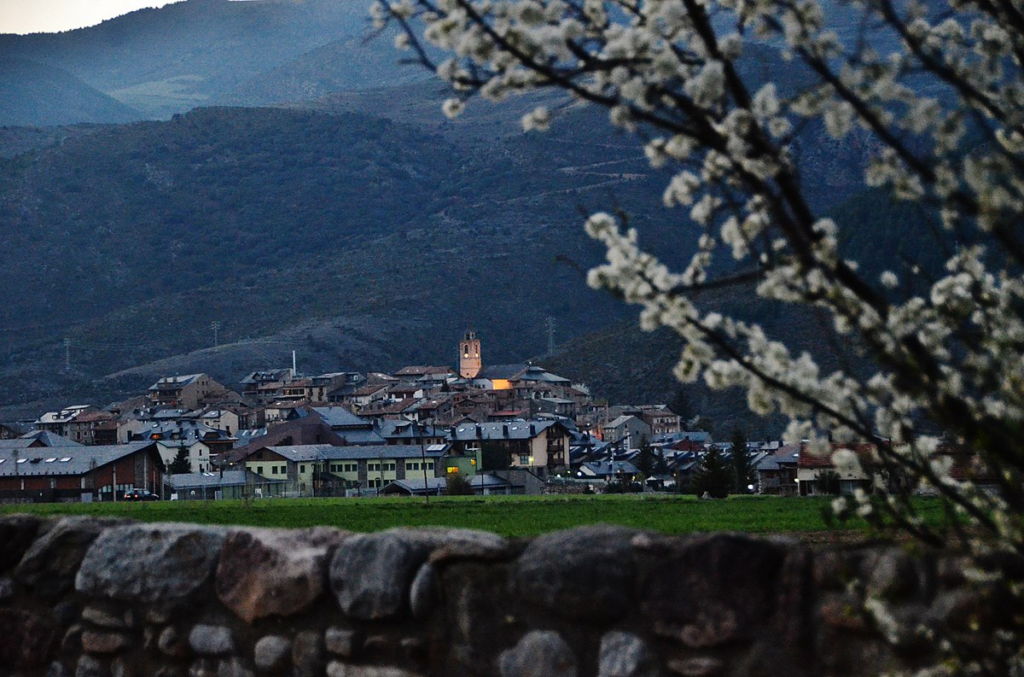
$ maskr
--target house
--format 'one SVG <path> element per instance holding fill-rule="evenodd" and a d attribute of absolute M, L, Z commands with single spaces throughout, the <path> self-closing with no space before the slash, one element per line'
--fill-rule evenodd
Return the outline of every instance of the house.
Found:
<path fill-rule="evenodd" d="M 797 471 L 800 455 L 800 444 L 790 444 L 776 447 L 766 454 L 756 463 L 755 468 L 759 493 L 773 495 L 794 495 L 798 492 Z"/>
<path fill-rule="evenodd" d="M 607 482 L 632 482 L 639 473 L 638 468 L 632 463 L 628 461 L 595 461 L 582 464 L 576 474 L 577 478 L 603 480 Z"/>
<path fill-rule="evenodd" d="M 148 389 L 149 400 L 152 406 L 168 408 L 182 408 L 193 410 L 208 403 L 208 398 L 223 393 L 226 389 L 206 374 L 198 374 L 180 375 L 161 378 Z"/>
<path fill-rule="evenodd" d="M 555 421 L 521 421 L 504 423 L 485 423 L 458 426 L 450 431 L 449 438 L 455 454 L 481 457 L 484 470 L 492 469 L 488 460 L 488 447 L 494 454 L 493 458 L 500 460 L 500 467 L 494 469 L 515 468 L 530 468 L 544 475 L 551 471 L 568 469 L 570 436 L 569 431 L 564 425 Z"/>
<path fill-rule="evenodd" d="M 155 443 L 143 441 L 125 445 L 0 448 L 0 502 L 33 502 L 117 500 L 128 490 L 140 487 L 158 493 L 163 477 L 163 466 Z"/>
<path fill-rule="evenodd" d="M 188 459 L 191 472 L 209 472 L 213 467 L 213 459 L 219 455 L 232 450 L 235 440 L 224 431 L 212 428 L 193 421 L 177 423 L 153 423 L 146 429 L 134 435 L 132 439 L 149 441 L 155 443 L 165 467 L 169 467 L 183 449 Z"/>
<path fill-rule="evenodd" d="M 91 405 L 73 405 L 62 409 L 58 411 L 49 412 L 45 413 L 36 420 L 33 425 L 37 430 L 49 432 L 65 437 L 70 437 L 68 433 L 68 426 L 76 418 L 87 411 L 95 410 L 96 408 Z"/>
<path fill-rule="evenodd" d="M 92 409 L 80 413 L 65 424 L 66 437 L 84 445 L 89 445 L 102 443 L 105 436 L 109 442 L 110 423 L 114 422 L 115 416 L 110 412 Z M 96 440 L 96 430 L 102 425 L 100 439 Z M 116 443 L 116 423 L 114 427 L 114 439 L 112 443 Z"/>
<path fill-rule="evenodd" d="M 289 482 L 286 495 L 307 496 L 344 495 L 347 489 L 380 489 L 390 482 L 408 477 L 437 476 L 442 467 L 442 458 L 448 450 L 448 445 L 434 445 L 423 448 L 399 445 L 357 446 L 306 445 L 302 446 L 262 446 L 249 453 L 244 460 L 245 469 L 255 474 L 261 480 Z"/>
<path fill-rule="evenodd" d="M 797 480 L 800 496 L 811 496 L 826 493 L 820 482 L 821 473 L 829 471 L 839 474 L 839 489 L 841 494 L 852 494 L 858 487 L 870 491 L 871 483 L 870 468 L 874 465 L 875 449 L 874 444 L 831 443 L 829 453 L 821 456 L 809 452 L 805 443 L 801 445 L 797 467 Z M 854 452 L 860 461 L 855 468 L 837 468 L 833 460 L 834 454 L 843 448 Z"/>
<path fill-rule="evenodd" d="M 341 446 L 352 445 L 377 445 L 385 443 L 385 438 L 375 428 L 374 421 L 354 414 L 342 406 L 331 406 L 329 407 L 312 407 L 311 411 L 328 425 L 331 431 L 341 438 Z"/>
<path fill-rule="evenodd" d="M 443 477 L 428 478 L 426 485 L 422 479 L 414 478 L 395 481 L 385 487 L 383 491 L 385 495 L 413 496 L 434 495 L 443 495 L 447 488 L 447 478 Z M 501 495 L 524 494 L 528 493 L 524 484 L 514 484 L 497 473 L 481 473 L 472 478 L 469 483 L 470 487 L 475 495 Z M 428 489 L 424 490 L 425 485 Z"/>
<path fill-rule="evenodd" d="M 212 500 L 253 498 L 254 494 L 250 487 L 254 488 L 257 483 L 246 470 L 227 470 L 227 471 L 166 475 L 163 498 L 171 500 Z"/>
<path fill-rule="evenodd" d="M 639 411 L 640 418 L 649 426 L 654 437 L 679 433 L 682 431 L 682 422 L 681 417 L 676 414 L 665 405 L 642 406 Z"/>
<path fill-rule="evenodd" d="M 266 370 L 251 372 L 244 377 L 240 383 L 242 387 L 242 395 L 251 403 L 262 405 L 276 398 L 281 385 L 290 381 L 295 377 L 290 367 L 284 369 Z"/>
<path fill-rule="evenodd" d="M 626 448 L 634 448 L 640 446 L 642 439 L 652 440 L 652 429 L 641 419 L 632 415 L 622 415 L 602 427 L 602 436 L 604 441 Z"/>
<path fill-rule="evenodd" d="M 376 426 L 376 432 L 387 445 L 429 445 L 445 443 L 449 430 L 435 426 L 423 425 L 413 421 L 385 419 L 378 422 Z"/>
<path fill-rule="evenodd" d="M 384 400 L 388 391 L 389 383 L 370 383 L 354 389 L 349 393 L 342 396 L 340 401 L 346 404 L 350 404 L 358 409 L 366 408 L 376 403 Z"/>

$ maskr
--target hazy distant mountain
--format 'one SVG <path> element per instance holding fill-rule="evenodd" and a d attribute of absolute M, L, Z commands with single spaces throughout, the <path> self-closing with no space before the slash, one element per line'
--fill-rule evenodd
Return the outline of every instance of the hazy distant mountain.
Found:
<path fill-rule="evenodd" d="M 235 105 L 264 105 L 283 102 L 311 100 L 344 91 L 395 85 L 426 80 L 432 76 L 422 67 L 413 65 L 398 66 L 401 53 L 392 48 L 387 36 L 368 41 L 359 36 L 348 36 L 315 49 L 289 62 L 257 75 L 219 98 L 218 102 Z"/>
<path fill-rule="evenodd" d="M 358 45 L 369 30 L 366 3 L 352 0 L 251 0 L 243 3 L 224 0 L 189 0 L 160 8 L 136 11 L 93 27 L 58 34 L 0 35 L 0 53 L 62 68 L 93 87 L 150 116 L 165 117 L 210 102 L 257 77 L 328 44 Z M 363 86 L 372 77 L 361 69 L 373 63 L 373 72 L 382 79 L 376 85 L 391 82 L 386 65 L 398 59 L 387 37 L 363 46 L 365 57 L 354 56 L 350 69 L 335 59 L 331 80 L 343 88 Z M 374 55 L 387 52 L 391 61 Z"/>
<path fill-rule="evenodd" d="M 63 125 L 86 122 L 125 122 L 142 119 L 141 114 L 109 96 L 91 87 L 67 72 L 56 67 L 18 58 L 0 57 L 0 90 L 3 94 L 0 98 L 0 125 L 17 126 L 32 126 Z"/>

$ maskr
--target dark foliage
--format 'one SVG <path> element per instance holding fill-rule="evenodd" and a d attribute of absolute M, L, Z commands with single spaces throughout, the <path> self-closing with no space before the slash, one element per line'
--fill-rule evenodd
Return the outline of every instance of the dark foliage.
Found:
<path fill-rule="evenodd" d="M 735 484 L 735 473 L 732 465 L 726 462 L 720 449 L 715 446 L 711 446 L 702 459 L 698 467 L 694 470 L 690 485 L 690 491 L 699 496 L 706 494 L 713 498 L 726 498 L 731 492 Z"/>

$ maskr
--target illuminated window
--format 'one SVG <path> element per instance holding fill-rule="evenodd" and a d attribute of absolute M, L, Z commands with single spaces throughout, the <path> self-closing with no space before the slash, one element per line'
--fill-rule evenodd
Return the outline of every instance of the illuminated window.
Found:
<path fill-rule="evenodd" d="M 450 474 L 458 474 L 459 470 L 460 469 L 456 466 L 448 466 L 447 469 L 447 473 Z"/>

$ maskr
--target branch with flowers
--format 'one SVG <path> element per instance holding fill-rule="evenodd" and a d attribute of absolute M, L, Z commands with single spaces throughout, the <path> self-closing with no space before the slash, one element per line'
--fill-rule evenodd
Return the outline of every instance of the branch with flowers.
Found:
<path fill-rule="evenodd" d="M 494 101 L 541 88 L 562 89 L 577 100 L 608 109 L 610 124 L 637 136 L 652 167 L 673 169 L 661 198 L 667 210 L 686 210 L 695 252 L 687 266 L 674 271 L 639 245 L 638 234 L 604 212 L 590 215 L 584 228 L 607 248 L 607 262 L 589 272 L 589 282 L 641 307 L 642 328 L 668 327 L 685 341 L 674 373 L 682 382 L 702 381 L 711 388 L 742 388 L 753 413 L 788 416 L 787 436 L 826 454 L 831 439 L 873 443 L 873 462 L 902 473 L 915 489 L 935 492 L 960 519 L 956 524 L 978 569 L 999 576 L 996 555 L 1024 558 L 1024 307 L 1024 5 L 1015 0 L 775 0 L 399 0 L 374 2 L 370 11 L 378 26 L 397 25 L 396 44 L 453 87 L 443 113 L 454 118 L 475 95 Z M 839 143 L 856 130 L 869 135 L 876 149 L 864 172 L 863 183 L 932 213 L 950 237 L 970 243 L 949 256 L 938 279 L 912 268 L 867 276 L 859 262 L 844 258 L 838 225 L 812 208 L 794 147 L 798 128 L 816 120 Z M 741 269 L 768 301 L 811 306 L 828 313 L 836 335 L 866 348 L 875 367 L 869 377 L 839 370 L 826 373 L 808 353 L 796 354 L 757 325 L 700 305 L 696 292 L 730 282 L 728 270 Z M 925 541 L 941 546 L 948 537 L 918 519 L 908 491 L 895 489 L 879 477 L 872 491 L 836 501 L 836 510 L 899 525 Z M 752 43 L 773 49 L 814 76 L 811 85 L 796 88 L 743 76 L 742 62 Z M 987 471 L 985 488 L 971 477 L 956 477 L 944 449 L 953 446 L 975 453 Z M 995 671 L 1024 661 L 1018 648 L 968 656 L 958 663 Z M 840 10 L 859 17 L 858 36 L 842 38 L 830 23 Z M 553 113 L 541 106 L 521 119 L 525 130 L 545 131 Z M 1023 637 L 1020 618 L 1001 630 Z M 1019 583 L 1006 583 L 1016 596 L 1023 594 Z M 859 462 L 840 454 L 836 465 Z"/>

